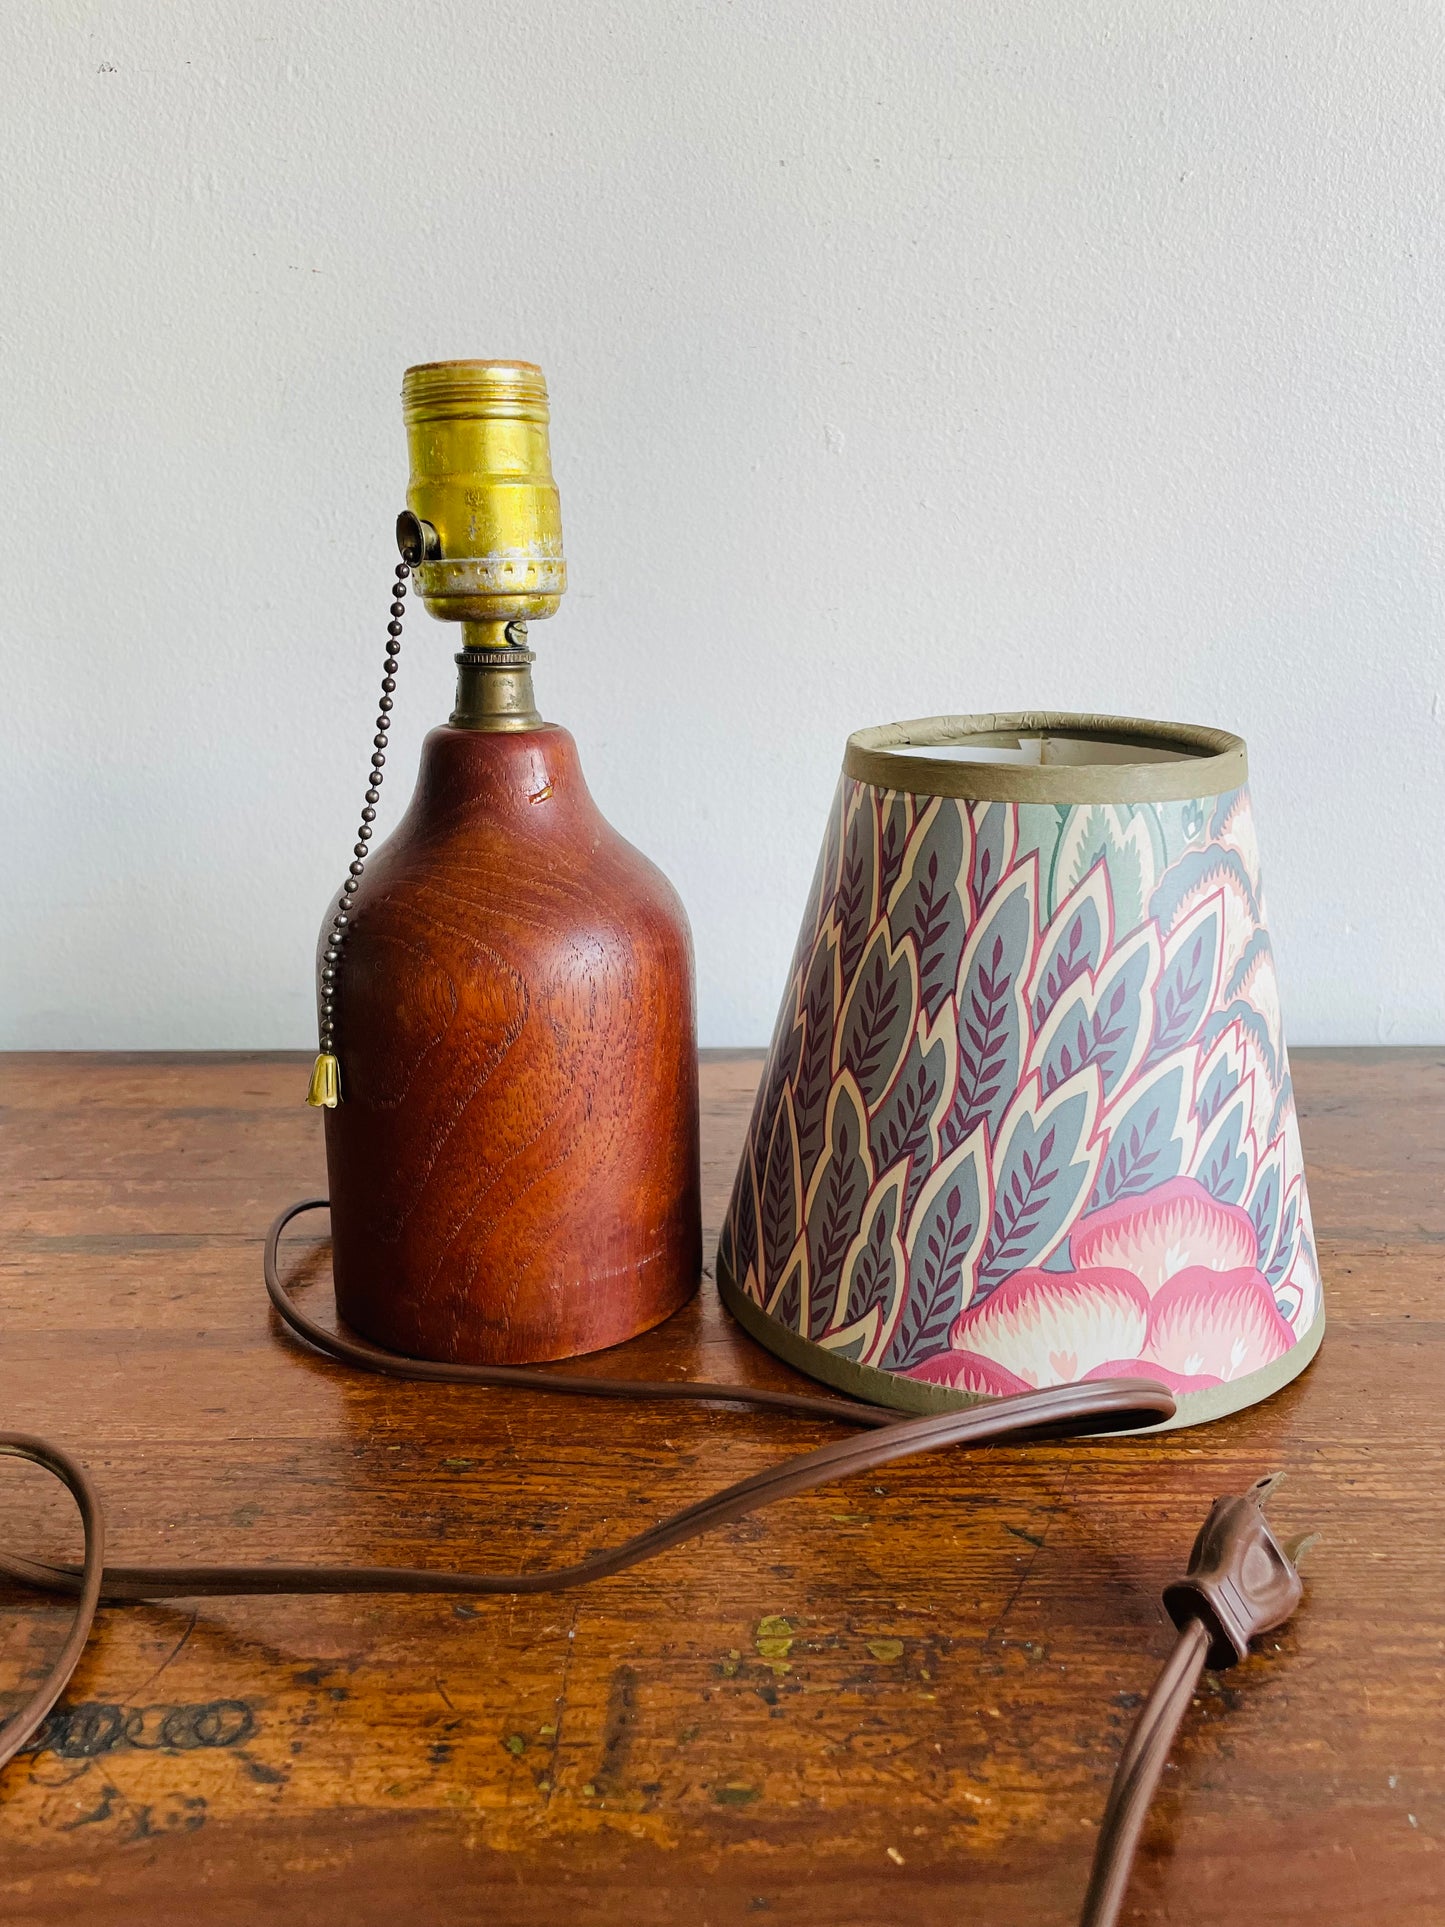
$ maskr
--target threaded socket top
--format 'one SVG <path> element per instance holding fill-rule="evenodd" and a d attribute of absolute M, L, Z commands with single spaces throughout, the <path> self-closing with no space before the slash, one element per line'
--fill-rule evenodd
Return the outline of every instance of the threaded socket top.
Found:
<path fill-rule="evenodd" d="M 547 386 L 541 368 L 531 362 L 507 360 L 453 360 L 414 365 L 405 372 L 402 389 L 403 413 L 406 424 L 464 419 L 520 419 L 545 424 L 549 421 Z"/>

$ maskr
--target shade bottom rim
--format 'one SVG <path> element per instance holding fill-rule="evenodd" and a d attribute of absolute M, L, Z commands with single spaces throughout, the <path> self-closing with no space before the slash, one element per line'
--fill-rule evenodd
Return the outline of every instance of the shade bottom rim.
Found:
<path fill-rule="evenodd" d="M 803 1373 L 863 1401 L 917 1415 L 933 1414 L 996 1402 L 999 1395 L 970 1392 L 914 1379 L 849 1360 L 781 1325 L 739 1287 L 719 1253 L 716 1284 L 724 1305 L 746 1332 L 776 1356 Z M 1316 1356 L 1325 1333 L 1324 1301 L 1306 1333 L 1281 1357 L 1236 1381 L 1177 1395 L 1176 1416 L 1155 1426 L 1137 1428 L 1140 1432 L 1159 1433 L 1211 1423 L 1268 1399 L 1301 1374 Z"/>

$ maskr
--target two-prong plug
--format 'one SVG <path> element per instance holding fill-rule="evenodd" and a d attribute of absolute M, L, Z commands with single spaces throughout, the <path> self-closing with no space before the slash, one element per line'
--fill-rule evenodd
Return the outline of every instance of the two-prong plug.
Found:
<path fill-rule="evenodd" d="M 1218 1671 L 1246 1658 L 1252 1640 L 1286 1622 L 1302 1600 L 1303 1586 L 1295 1561 L 1311 1541 L 1308 1537 L 1287 1547 L 1278 1540 L 1265 1517 L 1264 1505 L 1285 1474 L 1278 1472 L 1256 1481 L 1245 1493 L 1216 1499 L 1194 1542 L 1186 1575 L 1167 1586 L 1163 1596 L 1165 1608 L 1181 1632 L 1192 1618 L 1202 1621 L 1211 1638 L 1205 1665 Z"/>

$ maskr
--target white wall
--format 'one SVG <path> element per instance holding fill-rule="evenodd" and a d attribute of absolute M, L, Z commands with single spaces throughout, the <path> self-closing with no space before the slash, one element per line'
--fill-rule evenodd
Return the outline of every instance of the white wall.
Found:
<path fill-rule="evenodd" d="M 520 354 L 546 367 L 573 587 L 558 618 L 534 631 L 543 707 L 573 728 L 601 805 L 679 883 L 695 925 L 704 1042 L 765 1040 L 847 730 L 931 710 L 1041 705 L 1112 709 L 1230 725 L 1249 737 L 1289 1025 L 1297 1043 L 1445 1038 L 1445 732 L 1442 525 L 1442 10 L 1410 0 L 1183 0 L 839 1 L 528 0 L 528 4 L 93 4 L 6 9 L 0 350 L 6 693 L 0 755 L 1 1042 L 14 1046 L 278 1046 L 311 1041 L 313 937 L 348 854 L 366 763 L 405 454 L 396 391 L 410 360 Z M 407 642 L 394 769 L 408 788 L 421 732 L 450 706 L 452 633 L 418 618 Z"/>

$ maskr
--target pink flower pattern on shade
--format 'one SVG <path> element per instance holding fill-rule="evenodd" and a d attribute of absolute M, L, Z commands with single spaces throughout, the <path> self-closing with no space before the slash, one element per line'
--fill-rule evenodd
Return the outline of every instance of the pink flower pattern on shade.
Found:
<path fill-rule="evenodd" d="M 1001 1394 L 1094 1378 L 1136 1374 L 1160 1380 L 1179 1393 L 1233 1381 L 1271 1363 L 1295 1341 L 1257 1264 L 1257 1235 L 1247 1212 L 1217 1201 L 1193 1178 L 1181 1178 L 1088 1215 L 1079 1221 L 1069 1244 L 1079 1267 L 1066 1271 L 1027 1270 L 1015 1273 L 982 1302 L 963 1311 L 950 1331 L 950 1348 L 914 1367 L 915 1378 L 970 1391 Z"/>
<path fill-rule="evenodd" d="M 841 782 L 718 1249 L 721 1270 L 775 1322 L 852 1363 L 985 1396 L 1121 1373 L 1153 1376 L 1183 1393 L 1235 1382 L 1274 1363 L 1312 1329 L 1321 1294 L 1248 793 L 1145 805 L 1026 806 L 918 796 Z"/>

